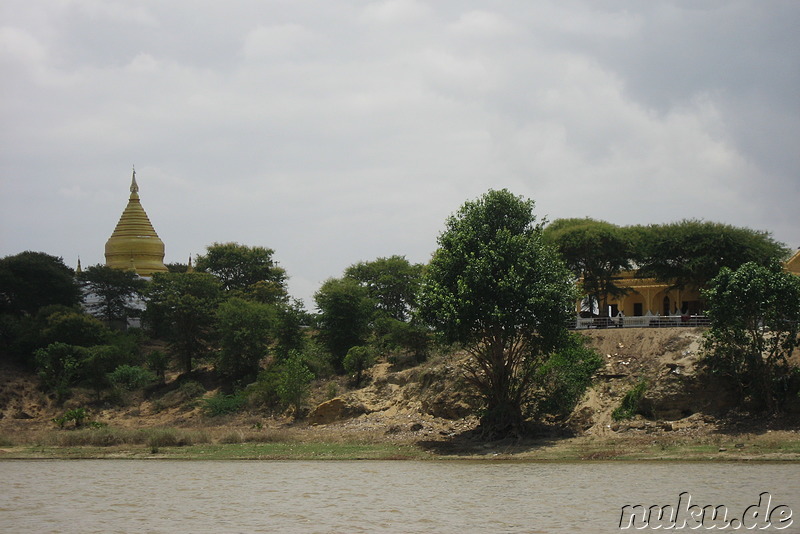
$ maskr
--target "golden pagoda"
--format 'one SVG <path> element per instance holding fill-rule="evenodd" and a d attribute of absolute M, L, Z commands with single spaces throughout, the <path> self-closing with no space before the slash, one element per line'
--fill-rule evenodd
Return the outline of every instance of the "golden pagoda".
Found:
<path fill-rule="evenodd" d="M 134 168 L 130 190 L 131 194 L 127 205 L 113 233 L 106 243 L 105 250 L 106 266 L 124 270 L 134 270 L 138 275 L 147 277 L 156 272 L 165 272 L 169 270 L 164 264 L 165 246 L 155 231 L 146 213 L 140 203 Z"/>

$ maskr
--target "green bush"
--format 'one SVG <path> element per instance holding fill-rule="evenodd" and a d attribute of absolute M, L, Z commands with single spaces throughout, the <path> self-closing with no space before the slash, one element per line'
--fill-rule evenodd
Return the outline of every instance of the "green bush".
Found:
<path fill-rule="evenodd" d="M 537 412 L 565 417 L 569 415 L 580 400 L 586 390 L 591 384 L 593 374 L 604 365 L 603 359 L 595 350 L 586 346 L 586 339 L 581 336 L 572 335 L 566 346 L 552 355 L 537 371 L 537 381 L 541 389 L 537 406 Z"/>
<path fill-rule="evenodd" d="M 624 395 L 620 405 L 612 413 L 612 418 L 616 421 L 633 418 L 639 411 L 639 404 L 647 388 L 647 383 L 643 380 L 642 380 Z"/>
<path fill-rule="evenodd" d="M 149 353 L 148 354 L 146 359 L 147 365 L 152 372 L 155 373 L 160 384 L 165 383 L 165 375 L 169 365 L 169 356 L 161 350 L 154 350 Z"/>
<path fill-rule="evenodd" d="M 354 381 L 356 386 L 360 385 L 363 377 L 363 372 L 375 364 L 375 357 L 373 351 L 369 347 L 363 346 L 356 346 L 349 349 L 343 360 L 343 366 L 346 372 L 354 376 Z"/>
<path fill-rule="evenodd" d="M 254 408 L 259 407 L 274 407 L 278 405 L 280 401 L 277 391 L 279 380 L 279 373 L 278 366 L 273 365 L 269 368 L 260 372 L 256 381 L 250 384 L 244 389 L 243 394 L 247 399 L 248 405 Z"/>
<path fill-rule="evenodd" d="M 149 385 L 155 381 L 155 375 L 151 372 L 140 367 L 125 364 L 118 367 L 112 372 L 108 374 L 108 378 L 113 386 L 129 391 L 140 389 Z"/>
<path fill-rule="evenodd" d="M 243 408 L 247 400 L 246 396 L 237 394 L 235 395 L 221 393 L 203 400 L 203 411 L 205 415 L 212 417 L 229 414 L 238 412 Z"/>
<path fill-rule="evenodd" d="M 287 360 L 281 365 L 278 378 L 277 391 L 279 397 L 283 403 L 292 407 L 296 418 L 301 414 L 302 404 L 308 396 L 310 389 L 310 383 L 313 379 L 314 375 L 303 362 L 301 354 L 293 352 Z"/>
<path fill-rule="evenodd" d="M 68 410 L 61 416 L 53 418 L 53 422 L 57 424 L 60 428 L 64 428 L 65 425 L 70 422 L 74 422 L 75 428 L 80 428 L 85 421 L 88 415 L 86 409 L 81 407 Z"/>

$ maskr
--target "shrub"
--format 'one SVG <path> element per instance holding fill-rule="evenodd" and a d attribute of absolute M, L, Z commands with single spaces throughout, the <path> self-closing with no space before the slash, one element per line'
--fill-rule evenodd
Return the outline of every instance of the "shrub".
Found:
<path fill-rule="evenodd" d="M 639 404 L 647 388 L 647 383 L 643 380 L 642 380 L 624 395 L 620 405 L 612 413 L 612 418 L 616 421 L 633 418 L 639 411 Z"/>
<path fill-rule="evenodd" d="M 277 393 L 282 402 L 292 407 L 296 418 L 301 414 L 302 405 L 309 393 L 310 387 L 310 383 L 314 377 L 312 373 L 303 362 L 299 353 L 293 352 L 280 368 L 277 387 Z"/>
<path fill-rule="evenodd" d="M 75 428 L 80 428 L 85 421 L 88 415 L 85 408 L 75 408 L 66 411 L 62 416 L 56 417 L 53 420 L 60 428 L 64 428 L 65 424 L 73 421 Z"/>
<path fill-rule="evenodd" d="M 156 375 L 160 384 L 165 383 L 165 375 L 169 365 L 169 356 L 162 351 L 158 350 L 154 350 L 147 354 L 147 365 L 152 372 Z"/>
<path fill-rule="evenodd" d="M 252 407 L 264 406 L 269 407 L 275 407 L 280 401 L 277 391 L 279 380 L 279 372 L 278 367 L 273 365 L 269 368 L 260 372 L 256 381 L 245 388 L 243 394 L 247 399 L 248 404 Z"/>
<path fill-rule="evenodd" d="M 247 400 L 245 396 L 241 395 L 221 394 L 221 393 L 203 400 L 203 411 L 205 415 L 213 417 L 237 412 L 242 409 Z"/>
<path fill-rule="evenodd" d="M 121 365 L 108 375 L 109 381 L 116 387 L 129 391 L 143 388 L 155 381 L 155 375 L 151 372 L 137 366 L 125 365 Z"/>
<path fill-rule="evenodd" d="M 373 352 L 369 347 L 361 346 L 356 346 L 349 349 L 343 360 L 343 365 L 346 372 L 354 375 L 354 381 L 356 386 L 360 385 L 363 376 L 363 372 L 375 363 L 375 357 Z"/>
<path fill-rule="evenodd" d="M 538 412 L 566 417 L 570 414 L 590 384 L 594 373 L 604 365 L 603 359 L 596 351 L 586 346 L 586 339 L 580 336 L 573 335 L 565 347 L 552 355 L 537 371 L 537 383 L 540 384 L 541 390 L 537 407 Z"/>

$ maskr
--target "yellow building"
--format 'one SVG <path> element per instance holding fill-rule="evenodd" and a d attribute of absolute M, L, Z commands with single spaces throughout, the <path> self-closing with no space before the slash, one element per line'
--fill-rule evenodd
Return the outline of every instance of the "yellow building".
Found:
<path fill-rule="evenodd" d="M 629 317 L 672 316 L 687 316 L 698 315 L 702 313 L 699 289 L 669 289 L 668 285 L 651 278 L 636 278 L 636 271 L 627 271 L 614 278 L 617 286 L 628 289 L 627 293 L 620 297 L 607 296 L 608 309 L 600 314 L 616 317 L 621 311 L 627 323 Z M 784 264 L 787 272 L 800 276 L 800 249 Z M 577 309 L 580 313 L 580 302 Z"/>
<path fill-rule="evenodd" d="M 165 272 L 169 269 L 164 265 L 165 247 L 152 225 L 140 202 L 134 169 L 131 183 L 129 201 L 119 220 L 115 229 L 105 245 L 106 266 L 118 269 L 133 270 L 140 276 L 148 277 L 157 272 Z"/>

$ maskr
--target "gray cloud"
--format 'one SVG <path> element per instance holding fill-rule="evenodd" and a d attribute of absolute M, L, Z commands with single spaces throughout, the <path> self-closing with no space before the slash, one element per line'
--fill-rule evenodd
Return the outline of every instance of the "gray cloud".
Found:
<path fill-rule="evenodd" d="M 396 253 L 427 262 L 447 215 L 490 188 L 506 188 L 537 201 L 537 212 L 550 217 L 592 216 L 620 224 L 660 222 L 696 217 L 766 230 L 792 246 L 800 246 L 796 204 L 800 194 L 798 64 L 800 8 L 793 1 L 759 2 L 518 1 L 488 6 L 480 2 L 393 0 L 381 2 L 147 2 L 77 0 L 44 5 L 11 0 L 0 6 L 0 169 L 2 176 L 0 255 L 32 248 L 88 264 L 103 262 L 103 246 L 126 203 L 130 164 L 136 163 L 143 205 L 167 246 L 167 261 L 184 261 L 216 240 L 272 247 L 289 274 L 292 293 L 308 300 L 323 280 L 355 262 Z"/>

